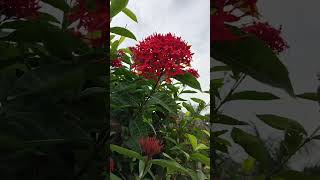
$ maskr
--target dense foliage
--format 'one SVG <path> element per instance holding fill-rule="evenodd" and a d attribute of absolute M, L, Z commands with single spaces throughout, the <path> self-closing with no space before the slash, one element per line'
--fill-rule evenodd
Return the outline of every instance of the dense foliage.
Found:
<path fill-rule="evenodd" d="M 254 89 L 239 91 L 239 85 L 248 77 L 275 88 L 280 88 L 284 90 L 292 97 L 299 97 L 316 101 L 319 97 L 314 93 L 306 93 L 299 95 L 295 95 L 286 66 L 280 60 L 278 54 L 284 51 L 289 47 L 285 40 L 281 37 L 281 26 L 279 30 L 271 27 L 269 23 L 263 22 L 256 5 L 257 0 L 213 0 L 211 4 L 211 56 L 214 61 L 211 71 L 213 75 L 211 78 L 211 117 L 214 136 L 211 136 L 211 160 L 212 173 L 215 179 L 263 179 L 268 180 L 273 179 L 281 180 L 308 179 L 319 179 L 318 167 L 306 167 L 304 171 L 296 171 L 291 168 L 289 162 L 304 146 L 314 140 L 319 139 L 319 127 L 317 127 L 309 133 L 298 121 L 278 115 L 272 114 L 256 114 L 257 119 L 274 129 L 282 131 L 283 138 L 278 142 L 269 142 L 261 136 L 260 132 L 254 122 L 250 124 L 247 120 L 242 121 L 237 118 L 227 114 L 224 110 L 224 106 L 235 101 L 268 101 L 282 99 L 269 92 L 262 92 Z M 230 148 L 235 148 L 232 141 L 244 150 L 243 161 L 239 163 L 233 160 L 233 156 L 229 153 Z M 252 23 L 244 25 L 238 25 L 244 22 L 244 18 L 251 19 Z M 222 92 L 227 90 L 227 94 Z"/>
<path fill-rule="evenodd" d="M 15 0 L 11 1 L 0 1 L 0 90 L 0 119 L 1 123 L 0 140 L 1 144 L 0 169 L 1 179 L 9 180 L 18 179 L 48 180 L 53 179 L 98 179 L 103 177 L 102 173 L 107 160 L 102 144 L 106 136 L 107 119 L 106 102 L 107 63 L 105 59 L 108 55 L 108 51 L 105 47 L 107 43 L 95 43 L 100 41 L 106 42 L 106 31 L 97 27 L 94 18 L 102 15 L 105 22 L 109 22 L 108 16 L 104 16 L 106 12 L 99 9 L 101 1 L 73 1 L 74 3 L 63 0 L 32 0 L 22 1 Z M 93 13 L 89 18 L 81 16 L 85 2 Z M 79 26 L 83 26 L 80 36 L 75 34 Z M 81 21 L 78 27 L 76 22 L 72 21 Z M 92 30 L 91 26 L 99 28 Z"/>
<path fill-rule="evenodd" d="M 186 93 L 194 93 L 201 91 L 201 86 L 197 80 L 199 76 L 196 70 L 190 67 L 193 54 L 190 50 L 190 45 L 183 41 L 181 37 L 177 37 L 173 34 L 155 34 L 145 38 L 133 47 L 119 48 L 126 38 L 136 39 L 131 31 L 122 27 L 111 27 L 111 40 L 110 44 L 111 68 L 110 74 L 111 78 L 111 120 L 110 147 L 112 152 L 109 161 L 109 170 L 111 179 L 210 179 L 209 171 L 210 167 L 209 150 L 209 115 L 202 113 L 210 106 L 202 100 L 197 98 L 192 98 L 192 104 L 180 96 Z M 132 11 L 126 8 L 128 1 L 123 0 L 119 1 L 111 1 L 111 12 L 125 13 L 128 17 L 137 23 L 137 18 Z M 113 18 L 116 13 L 112 14 Z"/>

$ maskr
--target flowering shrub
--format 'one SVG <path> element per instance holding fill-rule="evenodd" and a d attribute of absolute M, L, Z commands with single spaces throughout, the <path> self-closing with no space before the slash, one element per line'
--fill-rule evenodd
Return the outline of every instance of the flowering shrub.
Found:
<path fill-rule="evenodd" d="M 135 47 L 131 48 L 133 55 L 133 63 L 132 67 L 134 71 L 139 75 L 141 75 L 148 79 L 152 79 L 155 80 L 164 75 L 165 80 L 169 82 L 172 77 L 190 72 L 196 77 L 199 77 L 197 71 L 191 68 L 190 69 L 193 52 L 192 54 L 190 50 L 191 46 L 188 45 L 178 37 L 175 36 L 170 33 L 165 35 L 155 34 L 148 37 L 142 41 Z"/>
<path fill-rule="evenodd" d="M 272 27 L 266 22 L 262 22 L 256 5 L 258 0 L 215 0 L 211 9 L 211 56 L 214 61 L 213 66 L 211 69 L 212 76 L 210 87 L 211 103 L 211 114 L 212 130 L 210 139 L 211 143 L 211 173 L 214 179 L 300 179 L 319 178 L 319 176 L 313 172 L 307 167 L 301 171 L 297 171 L 292 168 L 293 156 L 296 156 L 300 149 L 318 137 L 314 134 L 317 134 L 320 128 L 316 128 L 310 135 L 299 122 L 293 119 L 273 114 L 260 114 L 256 112 L 250 112 L 250 114 L 257 114 L 253 117 L 248 118 L 254 120 L 250 123 L 240 117 L 235 117 L 228 114 L 226 106 L 234 101 L 250 100 L 251 101 L 264 101 L 281 100 L 281 98 L 269 92 L 264 92 L 253 90 L 240 89 L 239 87 L 245 79 L 249 76 L 255 80 L 275 88 L 279 88 L 285 91 L 291 96 L 296 98 L 289 76 L 289 73 L 286 67 L 279 58 L 279 54 L 285 51 L 288 47 L 288 45 L 281 35 L 282 28 L 276 29 Z M 260 120 L 266 125 L 283 132 L 283 136 L 279 143 L 266 141 L 261 135 L 261 126 L 255 124 L 255 120 Z M 242 151 L 241 156 L 243 160 L 239 162 L 234 161 L 234 156 L 229 152 L 230 148 L 240 148 L 235 151 Z M 312 93 L 297 95 L 302 98 L 312 100 L 316 95 Z M 253 23 L 244 25 L 240 25 L 244 17 L 248 20 L 252 19 Z M 221 127 L 219 124 L 230 126 L 230 128 Z M 239 146 L 233 146 L 231 141 Z"/>
<path fill-rule="evenodd" d="M 108 162 L 104 150 L 106 138 L 109 134 L 106 130 L 106 112 L 108 99 L 105 80 L 107 76 L 106 69 L 109 50 L 100 45 L 92 49 L 91 42 L 86 43 L 70 33 L 74 25 L 86 28 L 82 33 L 87 36 L 86 30 L 92 32 L 100 30 L 104 30 L 105 35 L 99 41 L 106 43 L 107 32 L 104 28 L 108 26 L 109 16 L 107 4 L 92 9 L 94 14 L 89 13 L 88 17 L 76 11 L 77 7 L 66 0 L 0 0 L 0 52 L 1 56 L 0 81 L 0 112 L 1 126 L 7 130 L 1 132 L 1 139 L 7 139 L 2 142 L 0 162 L 0 169 L 1 179 L 59 179 L 63 180 L 72 179 L 103 179 L 102 172 Z M 69 21 L 67 17 L 75 12 L 81 20 L 80 25 Z M 94 1 L 88 1 L 88 6 L 93 7 Z"/>
<path fill-rule="evenodd" d="M 147 179 L 154 178 L 165 179 L 197 179 L 205 177 L 210 178 L 209 171 L 210 166 L 209 159 L 208 115 L 201 114 L 208 106 L 202 99 L 192 98 L 198 106 L 193 106 L 180 97 L 185 93 L 195 93 L 202 88 L 197 80 L 199 76 L 198 71 L 191 67 L 192 59 L 191 45 L 171 33 L 163 34 L 154 34 L 137 43 L 134 47 L 126 48 L 119 48 L 120 44 L 127 38 L 137 40 L 131 31 L 122 27 L 111 27 L 111 41 L 110 45 L 111 67 L 110 75 L 111 85 L 111 128 L 110 143 L 111 155 L 118 167 L 110 173 L 110 177 L 125 179 Z M 137 22 L 135 14 L 126 8 L 126 1 L 122 0 L 118 5 L 111 1 L 111 16 L 121 12 L 125 13 L 128 17 Z M 188 86 L 195 90 L 184 90 Z M 182 112 L 183 107 L 188 112 Z M 120 11 L 119 4 L 123 5 Z"/>
<path fill-rule="evenodd" d="M 100 47 L 105 45 L 107 38 L 109 30 L 108 28 L 110 23 L 108 3 L 110 3 L 106 0 L 95 0 L 95 8 L 93 10 L 89 8 L 86 0 L 77 0 L 74 9 L 68 16 L 68 20 L 72 22 L 79 20 L 79 22 L 74 29 L 74 33 L 84 37 L 84 39 L 89 41 L 94 47 Z"/>

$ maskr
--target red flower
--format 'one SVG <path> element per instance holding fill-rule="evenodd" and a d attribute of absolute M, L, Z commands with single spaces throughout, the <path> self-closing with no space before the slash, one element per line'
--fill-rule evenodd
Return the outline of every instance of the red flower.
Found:
<path fill-rule="evenodd" d="M 122 63 L 122 59 L 121 58 L 117 58 L 113 60 L 111 64 L 112 67 L 119 68 L 123 67 Z"/>
<path fill-rule="evenodd" d="M 133 61 L 132 70 L 139 75 L 143 76 L 148 79 L 157 80 L 161 76 L 163 76 L 167 82 L 170 82 L 170 78 L 171 78 L 177 75 L 185 74 L 188 69 L 190 68 L 190 64 L 192 60 L 191 46 L 189 45 L 180 38 L 169 33 L 164 35 L 160 34 L 155 34 L 148 37 L 142 41 L 135 47 L 130 48 L 133 54 Z"/>
<path fill-rule="evenodd" d="M 211 15 L 211 20 L 210 18 L 211 24 L 211 28 L 210 26 L 211 32 L 211 41 L 226 41 L 235 40 L 239 38 L 236 36 L 226 27 L 225 22 L 230 22 L 231 20 L 235 21 L 238 19 L 234 16 L 235 17 L 232 17 L 233 15 L 222 13 L 221 14 Z"/>
<path fill-rule="evenodd" d="M 115 168 L 115 164 L 113 159 L 111 157 L 109 160 L 109 172 L 114 172 Z"/>
<path fill-rule="evenodd" d="M 139 143 L 144 153 L 150 158 L 155 155 L 160 153 L 163 147 L 163 146 L 159 140 L 155 137 L 142 137 L 141 139 L 140 137 Z"/>
<path fill-rule="evenodd" d="M 110 20 L 108 4 L 109 2 L 105 0 L 96 0 L 96 8 L 93 10 L 88 8 L 85 0 L 77 0 L 77 4 L 72 12 L 68 16 L 69 21 L 74 22 L 78 20 L 80 21 L 76 27 L 75 31 L 79 31 L 87 33 L 86 34 L 86 39 L 95 47 L 99 47 L 104 46 L 107 41 Z"/>
<path fill-rule="evenodd" d="M 198 73 L 198 71 L 192 68 L 190 69 L 189 69 L 186 71 L 194 76 L 194 77 L 199 78 L 200 76 Z"/>
<path fill-rule="evenodd" d="M 0 12 L 8 18 L 13 18 L 11 17 L 20 18 L 24 18 L 29 17 L 36 16 L 40 7 L 39 4 L 39 0 L 10 0 L 4 1 L 6 0 L 1 0 L 0 3 Z"/>
<path fill-rule="evenodd" d="M 243 30 L 244 31 L 253 34 L 260 39 L 266 43 L 274 52 L 279 53 L 283 51 L 289 47 L 283 38 L 280 36 L 281 32 L 281 25 L 279 29 L 276 29 L 270 26 L 268 23 L 255 22 L 252 24 L 242 28 Z"/>

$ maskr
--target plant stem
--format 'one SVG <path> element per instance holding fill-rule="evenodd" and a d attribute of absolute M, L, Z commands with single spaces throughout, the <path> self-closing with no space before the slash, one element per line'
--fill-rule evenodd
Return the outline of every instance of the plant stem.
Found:
<path fill-rule="evenodd" d="M 292 152 L 277 166 L 272 170 L 271 171 L 266 177 L 266 180 L 269 180 L 272 176 L 273 175 L 279 172 L 282 168 L 292 157 L 294 155 L 305 145 L 311 141 L 312 141 L 316 133 L 320 130 L 320 126 L 318 126 L 311 134 L 311 135 L 304 140 L 296 149 Z"/>
<path fill-rule="evenodd" d="M 219 104 L 218 107 L 217 105 L 216 107 L 214 102 L 213 109 L 213 115 L 212 113 L 213 118 L 211 119 L 215 119 L 215 116 L 218 112 L 221 107 L 227 102 L 229 98 L 234 92 L 242 82 L 245 78 L 246 76 L 245 74 L 241 74 L 241 77 L 239 78 L 225 97 Z M 210 143 L 211 149 L 210 147 L 211 162 L 212 168 L 211 166 L 211 171 L 210 173 L 212 177 L 216 177 L 217 173 L 216 175 L 217 168 L 216 161 L 217 155 L 216 151 L 215 146 L 216 141 L 214 136 L 212 134 L 210 137 Z M 210 129 L 211 133 L 212 131 L 212 126 Z M 214 121 L 211 121 L 211 123 L 214 123 Z"/>

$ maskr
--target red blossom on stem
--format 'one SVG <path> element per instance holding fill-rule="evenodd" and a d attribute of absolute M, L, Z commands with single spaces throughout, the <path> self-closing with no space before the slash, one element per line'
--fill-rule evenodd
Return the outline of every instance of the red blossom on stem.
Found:
<path fill-rule="evenodd" d="M 115 168 L 115 164 L 113 159 L 111 157 L 109 160 L 109 172 L 114 172 Z"/>
<path fill-rule="evenodd" d="M 240 37 L 238 37 L 232 33 L 230 29 L 226 26 L 226 23 L 230 23 L 239 21 L 242 17 L 249 15 L 253 15 L 257 14 L 256 4 L 257 0 L 216 0 L 215 3 L 216 10 L 214 14 L 213 15 L 212 14 L 210 19 L 211 23 L 211 28 L 210 26 L 211 32 L 211 41 L 227 41 L 236 40 Z M 235 16 L 237 15 L 232 14 L 235 9 L 239 9 L 244 12 L 244 14 L 240 16 Z M 227 5 L 233 7 L 229 10 L 226 10 Z"/>
<path fill-rule="evenodd" d="M 123 67 L 122 63 L 122 59 L 121 58 L 117 58 L 113 60 L 111 64 L 111 66 L 115 68 L 119 68 Z"/>
<path fill-rule="evenodd" d="M 82 33 L 86 33 L 86 39 L 90 42 L 92 46 L 96 47 L 100 47 L 104 46 L 107 41 L 110 20 L 108 4 L 109 2 L 105 0 L 96 0 L 96 8 L 93 10 L 88 8 L 87 5 L 86 0 L 77 0 L 77 1 L 76 5 L 74 9 L 68 16 L 69 21 L 74 22 L 78 20 L 80 21 L 74 30 Z"/>
<path fill-rule="evenodd" d="M 161 151 L 163 147 L 163 146 L 159 140 L 155 137 L 142 137 L 141 139 L 140 137 L 139 143 L 145 155 L 146 155 L 150 158 L 155 155 L 159 154 Z"/>
<path fill-rule="evenodd" d="M 169 33 L 164 35 L 160 34 L 154 34 L 141 41 L 134 47 L 130 48 L 133 54 L 133 60 L 132 69 L 135 73 L 144 77 L 148 79 L 157 80 L 161 76 L 163 76 L 167 82 L 170 82 L 170 78 L 171 78 L 177 75 L 181 75 L 187 73 L 188 69 L 190 69 L 193 54 L 190 49 L 192 47 L 189 45 L 180 38 Z"/>
<path fill-rule="evenodd" d="M 32 17 L 37 15 L 40 8 L 39 4 L 39 0 L 10 0 L 4 1 L 6 0 L 1 0 L 0 3 L 0 12 L 8 18 L 14 18 L 12 17 L 19 18 L 23 18 Z"/>
<path fill-rule="evenodd" d="M 255 23 L 246 26 L 242 28 L 245 32 L 253 34 L 258 38 L 265 42 L 274 52 L 279 53 L 285 50 L 289 47 L 287 43 L 281 36 L 281 25 L 279 29 L 276 29 L 269 25 L 268 23 L 254 22 Z"/>

